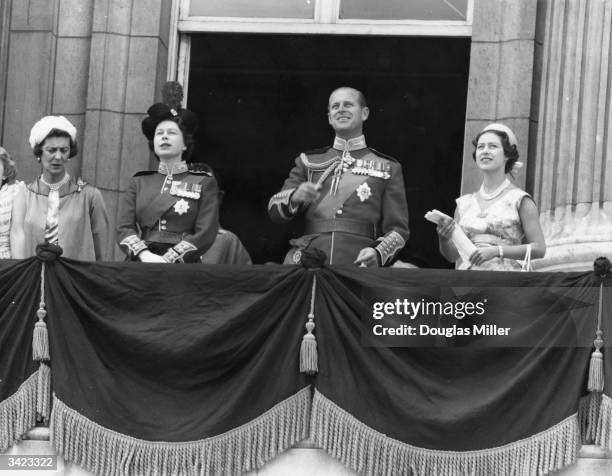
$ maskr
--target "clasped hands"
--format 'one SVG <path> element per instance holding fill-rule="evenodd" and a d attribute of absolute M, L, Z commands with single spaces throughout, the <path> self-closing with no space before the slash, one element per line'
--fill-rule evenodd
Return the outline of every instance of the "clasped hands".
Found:
<path fill-rule="evenodd" d="M 140 253 L 138 254 L 138 258 L 141 262 L 150 263 L 169 263 L 163 257 L 145 249 Z"/>

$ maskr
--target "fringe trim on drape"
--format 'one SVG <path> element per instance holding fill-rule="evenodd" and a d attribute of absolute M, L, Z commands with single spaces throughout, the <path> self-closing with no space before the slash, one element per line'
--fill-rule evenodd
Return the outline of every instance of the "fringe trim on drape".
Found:
<path fill-rule="evenodd" d="M 0 403 L 0 454 L 8 448 L 20 440 L 23 435 L 36 424 L 37 400 L 37 384 L 39 370 L 26 379 L 16 392 L 8 398 Z"/>
<path fill-rule="evenodd" d="M 475 451 L 444 451 L 421 448 L 391 438 L 365 425 L 315 390 L 311 421 L 311 440 L 347 466 L 363 475 L 439 475 L 502 476 L 506 475 L 521 476 L 546 474 L 574 463 L 580 446 L 579 423 L 576 413 L 546 430 L 527 438 L 503 446 Z"/>
<path fill-rule="evenodd" d="M 583 443 L 588 444 L 596 444 L 612 451 L 612 398 L 605 394 L 591 394 L 582 398 L 580 408 L 580 418 Z"/>
<path fill-rule="evenodd" d="M 55 448 L 67 460 L 77 464 L 94 473 L 105 476 L 122 475 L 236 475 L 259 468 L 279 454 L 308 436 L 311 400 L 311 387 L 307 387 L 276 405 L 252 421 L 220 435 L 196 441 L 180 442 L 147 441 L 119 433 L 95 423 L 67 406 L 54 394 L 50 429 L 52 442 Z"/>

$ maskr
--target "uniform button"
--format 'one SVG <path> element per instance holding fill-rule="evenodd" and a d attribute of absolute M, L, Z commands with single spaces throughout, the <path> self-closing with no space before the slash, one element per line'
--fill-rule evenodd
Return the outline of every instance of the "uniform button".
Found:
<path fill-rule="evenodd" d="M 168 222 L 164 219 L 162 219 L 161 222 L 161 224 L 165 224 Z"/>
<path fill-rule="evenodd" d="M 160 230 L 166 230 L 167 227 L 162 225 L 160 228 L 162 229 Z"/>
<path fill-rule="evenodd" d="M 341 215 L 343 213 L 342 209 L 338 209 L 336 213 L 339 215 Z"/>

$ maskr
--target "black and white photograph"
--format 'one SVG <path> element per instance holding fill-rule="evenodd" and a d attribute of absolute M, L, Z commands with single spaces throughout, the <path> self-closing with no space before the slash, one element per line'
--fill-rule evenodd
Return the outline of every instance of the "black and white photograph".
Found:
<path fill-rule="evenodd" d="M 0 0 L 0 474 L 76 476 L 205 475 L 294 476 L 532 476 L 604 476 L 612 473 L 612 0 Z"/>

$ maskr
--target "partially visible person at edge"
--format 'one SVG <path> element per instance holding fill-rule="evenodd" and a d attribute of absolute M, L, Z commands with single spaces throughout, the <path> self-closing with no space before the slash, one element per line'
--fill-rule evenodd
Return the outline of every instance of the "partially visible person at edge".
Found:
<path fill-rule="evenodd" d="M 159 162 L 158 170 L 138 172 L 130 181 L 120 207 L 117 226 L 117 241 L 129 259 L 152 263 L 200 262 L 200 255 L 210 248 L 214 241 L 219 227 L 218 223 L 217 184 L 211 173 L 191 164 L 191 159 L 198 119 L 191 111 L 181 108 L 182 89 L 178 83 L 168 83 L 164 88 L 164 102 L 155 104 L 148 109 L 147 116 L 142 122 L 142 130 Z"/>
<path fill-rule="evenodd" d="M 285 263 L 299 263 L 302 250 L 310 246 L 323 250 L 327 255 L 327 264 L 351 264 L 368 267 L 389 265 L 398 251 L 403 248 L 409 235 L 408 212 L 401 166 L 396 160 L 367 146 L 363 132 L 363 124 L 370 116 L 364 95 L 354 88 L 342 87 L 331 92 L 328 105 L 328 122 L 336 133 L 332 146 L 303 153 L 295 160 L 295 164 L 280 191 L 270 199 L 268 209 L 271 219 L 276 222 L 286 222 L 302 215 L 305 221 L 305 236 L 290 242 L 293 246 L 285 258 Z"/>
<path fill-rule="evenodd" d="M 2 147 L 0 147 L 0 176 L 2 176 L 0 190 L 0 259 L 9 259 L 12 257 L 10 243 L 10 232 L 12 221 L 12 213 L 14 198 L 20 188 L 23 187 L 23 182 L 16 181 L 17 171 L 15 163 L 8 152 Z"/>
<path fill-rule="evenodd" d="M 516 138 L 511 129 L 502 124 L 490 124 L 481 131 L 472 142 L 475 147 L 473 157 L 483 176 L 483 183 L 478 191 L 458 198 L 454 218 L 440 222 L 437 227 L 440 251 L 448 261 L 455 262 L 457 269 L 486 270 L 521 270 L 521 264 L 516 261 L 525 259 L 529 244 L 531 248 L 531 258 L 542 258 L 545 254 L 546 246 L 539 220 L 537 207 L 529 194 L 512 184 L 508 178 L 519 157 Z M 477 249 L 470 257 L 468 262 L 463 262 L 450 238 L 457 223 L 475 245 Z"/>
<path fill-rule="evenodd" d="M 15 196 L 11 232 L 11 247 L 14 258 L 24 258 L 36 255 L 36 245 L 45 243 L 59 245 L 63 251 L 62 256 L 83 261 L 99 261 L 108 259 L 109 220 L 101 192 L 95 187 L 78 178 L 73 178 L 67 171 L 67 162 L 78 153 L 76 138 L 77 130 L 64 116 L 45 116 L 32 127 L 29 142 L 37 161 L 41 164 L 41 175 Z"/>
<path fill-rule="evenodd" d="M 247 265 L 253 264 L 248 252 L 241 242 L 237 235 L 230 231 L 219 226 L 217 235 L 213 244 L 201 257 L 202 264 L 224 264 Z M 206 164 L 202 164 L 202 168 L 206 169 L 210 172 L 217 182 L 218 188 L 218 205 L 220 210 L 222 206 L 223 198 L 225 193 L 219 176 L 215 173 L 213 169 Z"/>

